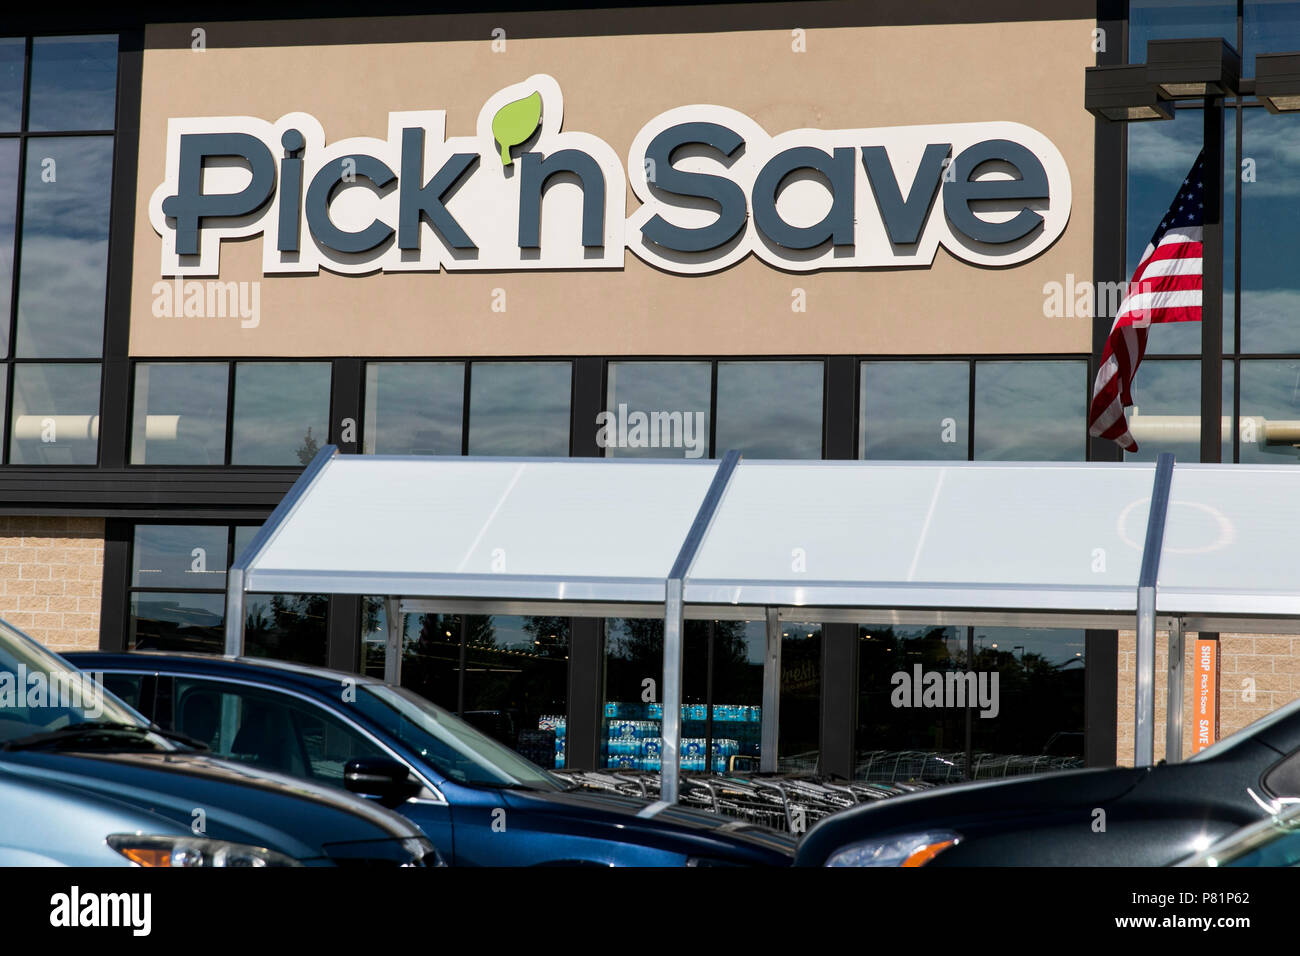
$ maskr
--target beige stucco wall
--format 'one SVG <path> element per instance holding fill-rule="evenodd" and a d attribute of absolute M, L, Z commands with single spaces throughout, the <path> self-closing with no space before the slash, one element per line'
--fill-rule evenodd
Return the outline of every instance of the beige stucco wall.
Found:
<path fill-rule="evenodd" d="M 793 52 L 791 29 L 525 37 L 544 21 L 514 16 L 506 52 L 492 52 L 490 18 L 353 21 L 208 25 L 204 52 L 191 51 L 191 25 L 153 26 L 146 31 L 134 256 L 131 351 L 138 356 L 737 354 L 1088 352 L 1090 318 L 1045 318 L 1043 285 L 1092 275 L 1093 119 L 1082 108 L 1084 68 L 1094 62 L 1093 19 L 811 28 L 803 52 Z M 148 199 L 163 179 L 168 117 L 248 115 L 272 121 L 291 111 L 307 111 L 322 122 L 328 142 L 355 136 L 386 137 L 389 110 L 447 109 L 449 136 L 473 135 L 478 110 L 491 94 L 536 72 L 554 75 L 565 94 L 565 128 L 598 134 L 625 159 L 634 134 L 651 118 L 673 107 L 705 102 L 749 114 L 770 133 L 805 127 L 844 128 L 1004 120 L 1027 124 L 1047 136 L 1066 158 L 1073 189 L 1072 217 L 1063 235 L 1042 256 L 1016 267 L 982 268 L 956 260 L 940 247 L 932 268 L 841 270 L 794 274 L 748 259 L 719 273 L 697 277 L 661 273 L 627 252 L 624 269 L 603 271 L 281 276 L 261 279 L 261 237 L 222 244 L 222 280 L 261 280 L 261 323 L 245 330 L 236 319 L 153 317 L 151 286 L 160 279 L 160 240 L 148 221 Z M 806 291 L 807 312 L 791 311 L 795 288 Z M 491 311 L 496 288 L 507 293 L 505 314 Z M 745 6 L 725 15 L 744 27 Z M 469 33 L 482 39 L 434 40 Z"/>
<path fill-rule="evenodd" d="M 104 520 L 92 517 L 0 516 L 0 617 L 55 651 L 98 649 L 103 566 Z"/>
<path fill-rule="evenodd" d="M 1300 697 L 1300 637 L 1225 633 L 1220 635 L 1220 738 L 1225 737 L 1286 704 Z M 1117 730 L 1117 761 L 1122 765 L 1132 765 L 1134 752 L 1135 662 L 1135 632 L 1121 630 L 1119 639 Z M 1165 757 L 1166 698 L 1168 650 L 1167 635 L 1162 632 L 1157 637 L 1155 672 L 1156 697 L 1155 756 L 1157 761 Z M 1187 633 L 1185 637 L 1185 653 L 1182 756 L 1192 754 L 1193 700 L 1192 664 L 1195 633 Z"/>

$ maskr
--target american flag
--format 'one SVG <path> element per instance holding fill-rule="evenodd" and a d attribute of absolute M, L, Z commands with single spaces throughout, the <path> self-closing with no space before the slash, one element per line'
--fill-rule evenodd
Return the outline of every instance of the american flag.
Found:
<path fill-rule="evenodd" d="M 1125 407 L 1133 404 L 1131 390 L 1135 375 L 1145 351 L 1151 324 L 1202 320 L 1202 296 L 1204 197 L 1204 154 L 1199 156 L 1165 216 L 1149 242 L 1130 281 L 1102 353 L 1089 410 L 1089 434 L 1114 441 L 1128 452 L 1139 448 L 1128 428 Z"/>

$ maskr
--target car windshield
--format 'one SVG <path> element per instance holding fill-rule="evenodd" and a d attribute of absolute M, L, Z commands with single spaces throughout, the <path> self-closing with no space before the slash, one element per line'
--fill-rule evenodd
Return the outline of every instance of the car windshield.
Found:
<path fill-rule="evenodd" d="M 79 671 L 29 638 L 0 621 L 0 745 L 59 732 L 73 737 L 77 728 L 112 727 L 128 730 L 147 730 L 148 724 L 136 713 L 108 692 L 88 674 Z"/>
<path fill-rule="evenodd" d="M 1297 700 L 1253 722 L 1245 727 L 1188 758 L 1187 762 L 1195 762 L 1214 758 L 1253 736 L 1266 727 L 1291 717 L 1300 709 L 1300 700 Z"/>
<path fill-rule="evenodd" d="M 383 684 L 363 684 L 356 703 L 364 713 L 394 735 L 418 750 L 427 763 L 446 779 L 471 785 L 548 790 L 563 790 L 562 784 L 544 770 L 455 716 L 408 690 Z"/>

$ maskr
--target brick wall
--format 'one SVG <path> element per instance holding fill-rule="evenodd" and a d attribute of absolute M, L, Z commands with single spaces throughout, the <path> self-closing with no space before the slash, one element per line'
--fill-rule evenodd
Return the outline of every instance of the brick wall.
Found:
<path fill-rule="evenodd" d="M 104 522 L 101 518 L 0 516 L 0 617 L 55 651 L 97 649 L 99 642 L 100 605 L 103 568 Z"/>
<path fill-rule="evenodd" d="M 1225 633 L 1220 635 L 1220 739 L 1300 697 L 1300 637 Z M 1134 750 L 1135 665 L 1136 653 L 1134 631 L 1120 631 L 1119 638 L 1117 732 L 1117 760 L 1120 765 L 1132 765 Z M 1166 632 L 1157 633 L 1155 679 L 1155 760 L 1165 757 L 1165 722 L 1168 646 Z M 1192 752 L 1193 664 L 1194 632 L 1185 634 L 1185 654 L 1182 755 L 1187 758 Z"/>

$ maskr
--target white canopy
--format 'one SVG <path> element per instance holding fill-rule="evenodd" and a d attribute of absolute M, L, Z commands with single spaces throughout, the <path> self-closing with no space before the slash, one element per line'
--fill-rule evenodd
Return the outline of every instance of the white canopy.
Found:
<path fill-rule="evenodd" d="M 1138 629 L 1138 763 L 1153 758 L 1155 620 L 1180 636 L 1185 614 L 1205 626 L 1237 616 L 1297 615 L 1268 625 L 1300 633 L 1300 580 L 1286 554 L 1300 531 L 1300 470 L 1267 466 L 1178 466 L 1167 455 L 1152 463 L 934 463 L 842 461 L 742 461 L 736 452 L 715 460 L 541 459 L 340 455 L 329 445 L 316 457 L 232 568 L 228 578 L 227 653 L 243 651 L 243 595 L 248 592 L 344 593 L 387 597 L 392 619 L 413 611 L 665 617 L 663 792 L 672 800 L 676 781 L 681 623 L 684 617 L 765 619 L 778 654 L 780 619 L 961 623 Z M 400 642 L 390 626 L 388 678 L 400 677 Z M 765 718 L 774 713 L 779 684 L 765 676 Z"/>

